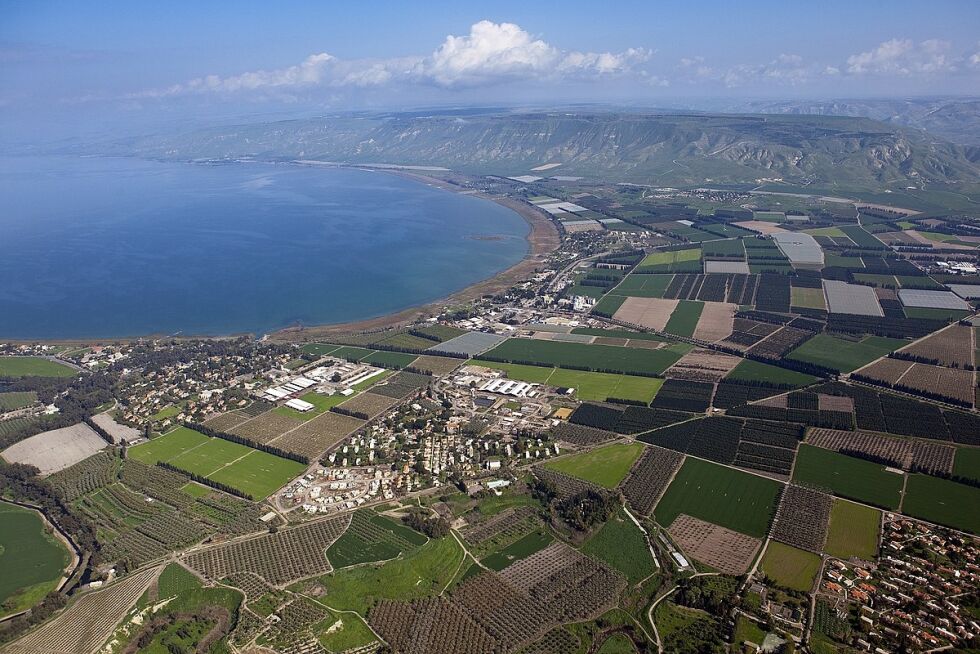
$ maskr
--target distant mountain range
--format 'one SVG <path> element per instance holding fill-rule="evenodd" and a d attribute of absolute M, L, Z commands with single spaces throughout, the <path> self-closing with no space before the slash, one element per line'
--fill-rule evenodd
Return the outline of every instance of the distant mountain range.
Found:
<path fill-rule="evenodd" d="M 911 99 L 872 99 L 811 101 L 756 102 L 737 105 L 738 111 L 752 113 L 866 117 L 891 124 L 917 128 L 955 143 L 980 146 L 980 98 L 953 99 L 947 98 L 924 99 L 915 98 Z"/>
<path fill-rule="evenodd" d="M 545 163 L 561 163 L 546 174 L 585 175 L 611 180 L 678 186 L 713 184 L 755 184 L 776 178 L 795 185 L 848 189 L 919 186 L 925 183 L 976 185 L 980 177 L 980 148 L 958 145 L 911 128 L 862 117 L 827 116 L 835 109 L 814 104 L 759 107 L 773 113 L 766 115 L 566 112 L 441 114 L 347 114 L 279 122 L 204 129 L 185 134 L 135 138 L 98 146 L 98 152 L 177 160 L 224 159 L 318 160 L 359 164 L 393 164 L 441 166 L 478 174 L 523 175 Z"/>

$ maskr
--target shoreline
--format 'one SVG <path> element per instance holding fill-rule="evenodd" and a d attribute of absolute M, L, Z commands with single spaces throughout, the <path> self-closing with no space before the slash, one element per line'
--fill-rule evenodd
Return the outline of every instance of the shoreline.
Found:
<path fill-rule="evenodd" d="M 561 237 L 557 228 L 545 212 L 521 201 L 507 196 L 491 196 L 481 192 L 472 194 L 510 209 L 520 216 L 531 227 L 526 239 L 530 248 L 522 260 L 490 277 L 472 284 L 449 295 L 430 302 L 379 316 L 360 320 L 320 325 L 288 327 L 268 334 L 269 339 L 278 342 L 307 342 L 334 335 L 350 332 L 377 331 L 403 326 L 439 312 L 447 304 L 466 302 L 510 288 L 513 284 L 523 280 L 543 263 L 548 255 L 561 245 Z M 411 170 L 359 167 L 399 176 L 455 193 L 464 193 L 460 188 L 444 180 Z"/>
<path fill-rule="evenodd" d="M 244 332 L 220 334 L 198 334 L 182 333 L 167 335 L 157 333 L 123 336 L 47 338 L 6 338 L 0 333 L 0 342 L 15 344 L 70 344 L 79 346 L 112 343 L 129 343 L 157 339 L 189 340 L 211 339 L 220 340 L 248 337 L 257 338 L 264 337 L 275 342 L 305 342 L 332 335 L 354 331 L 378 331 L 412 323 L 417 319 L 437 313 L 447 304 L 468 302 L 483 296 L 505 290 L 534 272 L 561 243 L 561 236 L 556 226 L 545 212 L 519 200 L 506 196 L 467 191 L 451 183 L 418 170 L 328 163 L 331 167 L 358 169 L 398 176 L 452 193 L 465 193 L 507 207 L 519 215 L 531 228 L 525 239 L 529 251 L 515 264 L 485 279 L 476 282 L 444 297 L 397 311 L 359 320 L 312 325 L 289 326 L 263 334 Z M 296 165 L 310 165 L 303 162 L 290 162 Z"/>

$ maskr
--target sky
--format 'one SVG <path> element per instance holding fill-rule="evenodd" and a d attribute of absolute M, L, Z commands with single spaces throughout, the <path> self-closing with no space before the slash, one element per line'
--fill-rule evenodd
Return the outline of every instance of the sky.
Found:
<path fill-rule="evenodd" d="M 826 99 L 909 96 L 980 95 L 980 3 L 972 0 L 771 2 L 727 1 L 564 2 L 499 0 L 492 3 L 427 1 L 267 2 L 100 1 L 96 3 L 0 0 L 0 137 L 31 139 L 129 133 L 235 120 L 317 115 L 333 111 L 475 105 L 528 106 L 579 103 L 622 104 L 653 107 L 706 107 L 752 99 Z"/>

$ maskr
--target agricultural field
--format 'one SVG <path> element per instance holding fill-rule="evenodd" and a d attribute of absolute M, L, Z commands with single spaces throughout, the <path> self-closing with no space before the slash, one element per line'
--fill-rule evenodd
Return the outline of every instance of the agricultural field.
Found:
<path fill-rule="evenodd" d="M 798 591 L 808 592 L 813 586 L 815 577 L 820 568 L 821 560 L 818 555 L 775 541 L 770 541 L 760 564 L 761 571 L 775 584 Z"/>
<path fill-rule="evenodd" d="M 657 522 L 662 525 L 670 525 L 682 513 L 761 539 L 767 534 L 771 520 L 774 514 L 781 485 L 775 481 L 688 457 L 654 510 Z"/>
<path fill-rule="evenodd" d="M 327 558 L 335 568 L 343 568 L 355 565 L 392 559 L 425 543 L 427 538 L 387 518 L 362 509 L 354 513 L 349 528 L 327 550 Z"/>
<path fill-rule="evenodd" d="M 794 469 L 793 480 L 814 487 L 827 489 L 836 495 L 893 510 L 899 507 L 903 482 L 902 474 L 886 471 L 883 465 L 808 445 L 801 444 Z"/>
<path fill-rule="evenodd" d="M 752 360 L 744 359 L 724 378 L 728 380 L 751 382 L 767 382 L 771 384 L 778 384 L 799 387 L 810 385 L 816 382 L 817 378 L 809 375 Z"/>
<path fill-rule="evenodd" d="M 333 395 L 325 395 L 312 391 L 298 398 L 315 406 L 307 412 L 301 412 L 286 406 L 279 406 L 271 410 L 277 414 L 305 421 L 310 419 L 349 399 L 351 396 L 345 396 L 338 393 Z"/>
<path fill-rule="evenodd" d="M 914 474 L 909 476 L 901 511 L 912 516 L 975 534 L 980 534 L 980 513 L 976 509 L 980 504 L 980 488 L 926 475 Z"/>
<path fill-rule="evenodd" d="M 37 401 L 37 394 L 32 391 L 28 392 L 6 392 L 0 393 L 0 413 L 7 411 L 11 411 L 29 406 Z"/>
<path fill-rule="evenodd" d="M 635 584 L 655 573 L 656 569 L 644 535 L 626 514 L 621 509 L 609 519 L 581 548 L 582 552 L 595 558 L 602 560 L 623 574 L 631 583 Z"/>
<path fill-rule="evenodd" d="M 681 300 L 678 304 L 664 328 L 666 332 L 680 336 L 689 337 L 693 335 L 696 329 L 704 307 L 704 303 L 697 301 Z"/>
<path fill-rule="evenodd" d="M 643 451 L 644 447 L 641 443 L 631 443 L 627 444 L 615 444 L 550 461 L 543 466 L 547 469 L 553 470 L 594 483 L 605 488 L 615 488 L 626 477 L 634 463 Z"/>
<path fill-rule="evenodd" d="M 401 557 L 376 566 L 366 566 L 346 568 L 315 580 L 325 588 L 330 600 L 330 606 L 338 610 L 352 610 L 365 617 L 369 608 L 379 599 L 404 600 L 438 594 L 448 584 L 464 561 L 463 551 L 452 537 L 431 540 L 421 547 Z"/>
<path fill-rule="evenodd" d="M 152 466 L 159 462 L 166 462 L 179 468 L 235 488 L 257 499 L 263 499 L 305 470 L 305 466 L 301 463 L 256 450 L 240 444 L 216 438 L 211 438 L 184 427 L 179 427 L 169 433 L 129 449 L 128 455 L 135 460 Z"/>
<path fill-rule="evenodd" d="M 724 574 L 741 575 L 748 571 L 763 540 L 681 513 L 668 528 L 668 534 L 688 557 Z"/>
<path fill-rule="evenodd" d="M 867 336 L 858 341 L 846 339 L 826 334 L 817 334 L 790 353 L 786 358 L 817 365 L 844 372 L 850 372 L 867 364 L 907 344 L 905 340 L 871 336 Z"/>
<path fill-rule="evenodd" d="M 962 447 L 957 449 L 954 458 L 952 474 L 969 479 L 980 481 L 980 448 Z"/>
<path fill-rule="evenodd" d="M 533 383 L 539 383 L 561 388 L 574 388 L 576 397 L 581 400 L 604 401 L 608 398 L 628 399 L 648 404 L 653 400 L 663 383 L 663 379 L 608 373 L 601 373 L 516 364 L 485 363 L 487 367 L 504 371 L 508 378 Z"/>
<path fill-rule="evenodd" d="M 613 371 L 625 374 L 634 373 L 661 373 L 689 350 L 689 346 L 671 346 L 656 350 L 647 350 L 612 346 L 570 343 L 532 339 L 512 338 L 486 353 L 487 359 L 499 359 L 505 362 L 557 366 L 584 366 L 603 372 Z"/>
<path fill-rule="evenodd" d="M 840 499 L 835 499 L 831 512 L 828 534 L 825 551 L 829 555 L 843 559 L 855 557 L 872 562 L 878 553 L 878 543 L 881 520 L 881 511 Z"/>
<path fill-rule="evenodd" d="M 42 357 L 14 356 L 0 356 L 0 377 L 24 377 L 28 376 L 49 377 L 72 377 L 77 374 L 75 370 L 68 366 Z"/>
<path fill-rule="evenodd" d="M 34 511 L 0 501 L 0 617 L 26 609 L 40 602 L 47 593 L 53 590 L 69 562 L 69 554 L 65 546 L 48 532 L 44 520 Z"/>
<path fill-rule="evenodd" d="M 815 288 L 795 287 L 791 287 L 791 306 L 805 308 L 822 310 L 827 308 L 822 288 Z"/>
<path fill-rule="evenodd" d="M 536 530 L 522 537 L 505 547 L 485 557 L 480 561 L 483 565 L 494 571 L 500 571 L 515 562 L 523 559 L 547 547 L 554 540 L 550 533 L 540 530 Z"/>
<path fill-rule="evenodd" d="M 668 286 L 673 278 L 673 274 L 630 274 L 624 278 L 620 284 L 610 291 L 611 295 L 640 297 L 662 298 Z"/>
<path fill-rule="evenodd" d="M 638 265 L 636 269 L 664 272 L 688 272 L 701 270 L 701 248 L 689 248 L 679 250 L 655 252 L 646 256 Z"/>

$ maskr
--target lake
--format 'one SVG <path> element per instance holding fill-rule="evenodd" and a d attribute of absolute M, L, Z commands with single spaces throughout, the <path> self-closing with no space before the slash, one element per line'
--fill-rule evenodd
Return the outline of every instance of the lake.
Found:
<path fill-rule="evenodd" d="M 0 157 L 0 338 L 86 338 L 179 333 L 217 335 L 247 332 L 259 334 L 295 324 L 322 324 L 367 319 L 433 301 L 494 275 L 521 260 L 528 250 L 526 222 L 514 212 L 486 199 L 453 193 L 389 174 L 364 170 L 254 163 L 210 165 L 113 158 Z"/>

